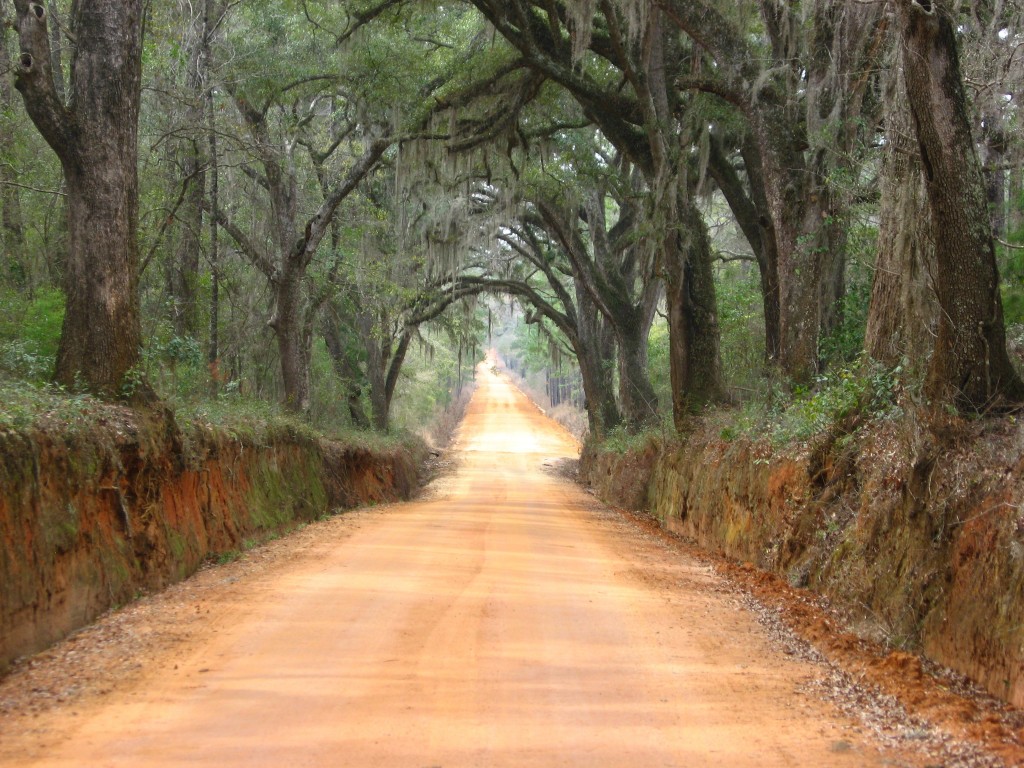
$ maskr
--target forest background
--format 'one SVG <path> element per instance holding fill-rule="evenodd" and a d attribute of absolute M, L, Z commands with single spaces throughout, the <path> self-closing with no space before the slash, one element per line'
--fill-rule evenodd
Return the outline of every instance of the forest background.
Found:
<path fill-rule="evenodd" d="M 0 231 L 0 427 L 21 427 L 46 412 L 86 413 L 95 398 L 168 405 L 180 414 L 208 419 L 289 418 L 332 434 L 421 428 L 459 397 L 484 349 L 492 344 L 549 399 L 586 411 L 580 428 L 599 441 L 687 431 L 696 416 L 719 420 L 723 439 L 744 433 L 796 441 L 853 421 L 903 418 L 908 412 L 1012 417 L 1024 396 L 1019 370 L 1024 339 L 1024 197 L 1018 101 L 1024 70 L 1020 3 L 1009 1 L 840 0 L 708 2 L 676 0 L 514 0 L 463 2 L 272 0 L 14 2 L 0 5 Z"/>

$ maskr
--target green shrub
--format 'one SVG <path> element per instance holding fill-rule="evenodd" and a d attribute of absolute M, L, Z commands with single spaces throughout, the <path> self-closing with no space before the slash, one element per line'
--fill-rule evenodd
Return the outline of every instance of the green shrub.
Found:
<path fill-rule="evenodd" d="M 19 293 L 7 291 L 0 293 L 0 373 L 41 383 L 50 378 L 54 367 L 64 314 L 64 298 L 61 292 L 51 289 L 37 291 L 31 298 Z"/>

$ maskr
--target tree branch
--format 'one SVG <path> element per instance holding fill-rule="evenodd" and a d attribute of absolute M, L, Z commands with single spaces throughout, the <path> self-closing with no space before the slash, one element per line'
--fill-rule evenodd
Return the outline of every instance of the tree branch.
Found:
<path fill-rule="evenodd" d="M 54 78 L 46 10 L 42 3 L 25 0 L 15 0 L 20 47 L 15 86 L 22 94 L 27 112 L 42 135 L 64 164 L 72 164 L 75 156 L 75 132 L 73 128 L 74 116 L 60 100 Z"/>
<path fill-rule="evenodd" d="M 375 138 L 368 143 L 362 155 L 351 168 L 342 181 L 329 192 L 315 215 L 307 221 L 304 233 L 295 244 L 288 256 L 289 260 L 293 260 L 304 267 L 309 263 L 328 229 L 332 218 L 338 206 L 374 168 L 381 157 L 394 140 L 393 138 Z"/>

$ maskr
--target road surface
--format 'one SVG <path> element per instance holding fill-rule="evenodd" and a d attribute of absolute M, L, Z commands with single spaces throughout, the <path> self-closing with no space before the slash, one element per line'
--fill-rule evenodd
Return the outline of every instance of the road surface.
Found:
<path fill-rule="evenodd" d="M 424 500 L 374 511 L 336 540 L 327 534 L 273 577 L 255 581 L 243 597 L 204 605 L 214 629 L 139 672 L 136 680 L 60 716 L 46 728 L 45 744 L 4 762 L 21 766 L 393 766 L 407 768 L 474 766 L 859 766 L 888 764 L 843 716 L 805 690 L 816 670 L 780 651 L 708 567 L 668 551 L 548 468 L 554 460 L 577 454 L 577 444 L 505 379 L 481 364 L 478 387 L 456 441 L 457 470 Z"/>

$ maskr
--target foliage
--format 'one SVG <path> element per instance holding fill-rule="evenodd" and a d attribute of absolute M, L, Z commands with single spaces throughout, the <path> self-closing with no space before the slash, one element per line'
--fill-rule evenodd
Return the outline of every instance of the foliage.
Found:
<path fill-rule="evenodd" d="M 504 12 L 500 3 L 398 2 L 364 24 L 355 23 L 376 1 L 274 0 L 262 3 L 211 3 L 227 10 L 208 42 L 200 39 L 203 3 L 153 4 L 147 22 L 141 164 L 140 244 L 145 266 L 140 286 L 145 352 L 128 388 L 148 383 L 181 418 L 261 439 L 279 432 L 351 434 L 353 392 L 369 412 L 369 348 L 393 350 L 410 323 L 410 307 L 426 293 L 453 291 L 456 276 L 516 282 L 563 314 L 577 310 L 547 285 L 539 266 L 550 266 L 572 295 L 576 277 L 553 242 L 540 243 L 540 262 L 529 262 L 496 236 L 523 227 L 537 196 L 574 211 L 590 193 L 601 193 L 609 225 L 649 202 L 654 190 L 637 166 L 644 160 L 633 112 L 623 136 L 607 129 L 630 96 L 630 75 L 600 44 L 588 52 L 580 30 L 560 30 L 579 58 L 563 78 L 537 77 L 511 42 L 483 20 L 479 7 Z M 877 130 L 880 100 L 891 98 L 878 79 L 889 65 L 883 58 L 870 66 L 863 113 L 849 123 L 831 119 L 805 126 L 817 177 L 833 202 L 820 224 L 833 229 L 846 269 L 838 323 L 817 347 L 824 374 L 793 392 L 766 361 L 764 301 L 753 251 L 710 165 L 712 139 L 752 200 L 755 188 L 741 148 L 751 135 L 746 116 L 718 96 L 681 89 L 670 94 L 687 181 L 712 235 L 722 369 L 728 394 L 740 407 L 729 411 L 728 433 L 767 431 L 777 440 L 799 440 L 860 416 L 889 414 L 903 372 L 875 372 L 861 360 L 879 233 L 878 188 L 885 140 Z M 13 137 L 0 158 L 17 181 L 25 243 L 0 268 L 0 372 L 8 392 L 0 425 L 26 425 L 45 412 L 86 421 L 95 404 L 40 386 L 51 376 L 63 315 L 61 259 L 67 247 L 59 169 L 16 100 L 0 107 L 0 130 Z M 271 326 L 279 309 L 274 280 L 242 245 L 247 242 L 279 263 L 323 200 L 325 189 L 351 169 L 367 137 L 388 135 L 397 142 L 343 203 L 301 280 L 309 325 L 311 408 L 300 418 L 282 412 L 281 361 Z M 785 102 L 786 115 L 798 124 L 812 98 L 816 12 L 779 11 L 786 38 L 775 41 L 755 3 L 706 3 L 743 42 L 744 60 L 724 61 L 673 26 L 675 44 L 689 71 L 707 74 L 767 61 L 753 80 Z M 398 428 L 418 432 L 450 404 L 485 345 L 487 303 L 468 296 L 418 327 L 398 379 L 392 415 Z M 1024 244 L 1024 202 L 1018 168 L 995 175 L 1020 148 L 1017 110 L 995 95 L 1016 92 L 1021 75 L 1007 57 L 1020 43 L 1011 8 L 1000 17 L 965 25 L 958 34 L 973 82 L 999 71 L 1000 86 L 975 94 L 977 144 L 991 160 L 993 189 L 1002 178 L 1009 244 Z M 519 295 L 512 315 L 494 320 L 494 342 L 527 373 L 578 372 L 568 335 Z M 610 274 L 633 297 L 646 275 L 658 273 L 657 228 L 641 215 Z M 219 210 L 239 227 L 241 241 L 221 228 L 216 273 L 220 304 L 218 360 L 209 362 L 214 279 L 209 204 L 212 190 L 211 121 L 219 146 Z M 664 299 L 647 340 L 648 375 L 664 415 L 672 401 Z M 1024 250 L 999 248 L 1006 323 L 1024 324 Z M 295 232 L 274 230 L 283 209 L 266 192 L 272 170 L 260 163 L 270 145 L 288 178 Z M 172 286 L 188 255 L 197 266 L 183 280 L 194 293 L 193 324 L 184 330 L 174 316 L 181 299 Z M 321 324 L 328 317 L 341 328 L 352 369 L 340 373 L 322 337 Z M 626 34 L 638 33 L 639 4 L 612 4 L 594 11 L 599 44 L 610 28 L 602 14 L 617 7 Z M 246 125 L 244 105 L 266 112 L 266 137 L 258 138 Z M 204 210 L 188 212 L 190 161 Z M 580 83 L 609 98 L 577 99 L 567 84 Z M 597 234 L 581 224 L 581 247 L 593 258 Z M 526 2 L 523 6 L 548 22 L 545 4 Z M 194 71 L 201 58 L 210 71 Z"/>
<path fill-rule="evenodd" d="M 650 427 L 641 431 L 632 430 L 620 425 L 609 431 L 607 438 L 600 445 L 602 450 L 623 455 L 637 453 L 656 448 L 667 440 L 671 440 L 674 431 L 669 422 L 665 420 L 663 424 Z"/>
<path fill-rule="evenodd" d="M 755 270 L 747 268 L 719 270 L 717 289 L 723 373 L 727 384 L 740 400 L 762 390 L 764 378 L 764 323 L 763 306 L 758 277 Z"/>
<path fill-rule="evenodd" d="M 40 385 L 25 381 L 8 379 L 0 376 L 0 429 L 23 430 L 28 429 L 42 422 L 59 425 L 66 434 L 82 433 L 101 422 L 109 407 L 89 395 L 81 394 L 69 394 L 52 385 Z"/>
<path fill-rule="evenodd" d="M 791 392 L 775 381 L 765 395 L 746 402 L 741 408 L 722 414 L 721 438 L 729 440 L 741 437 L 759 439 L 767 435 L 775 445 L 803 444 L 820 434 L 849 432 L 871 419 L 893 419 L 901 414 L 902 368 L 885 369 L 867 362 L 834 369 L 818 377 L 813 388 L 794 388 Z"/>
<path fill-rule="evenodd" d="M 10 291 L 0 291 L 0 373 L 21 377 L 37 383 L 43 383 L 52 374 L 64 311 L 64 299 L 60 292 L 48 288 L 37 291 L 34 296 L 26 296 Z"/>

